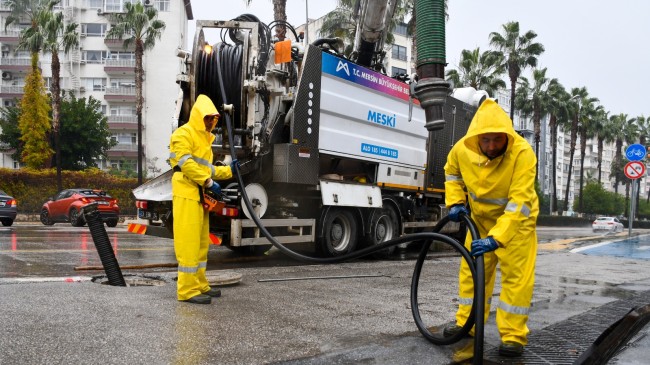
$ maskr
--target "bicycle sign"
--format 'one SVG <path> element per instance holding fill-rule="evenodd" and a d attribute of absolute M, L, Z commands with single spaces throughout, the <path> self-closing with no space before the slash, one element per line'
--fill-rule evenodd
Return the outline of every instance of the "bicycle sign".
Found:
<path fill-rule="evenodd" d="M 643 159 L 646 155 L 646 147 L 640 144 L 633 144 L 629 146 L 628 146 L 625 153 L 626 156 L 629 161 L 639 161 Z"/>

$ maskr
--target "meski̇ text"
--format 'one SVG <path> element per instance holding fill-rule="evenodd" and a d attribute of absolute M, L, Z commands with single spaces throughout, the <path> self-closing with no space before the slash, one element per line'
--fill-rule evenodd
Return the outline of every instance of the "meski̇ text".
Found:
<path fill-rule="evenodd" d="M 378 124 L 387 126 L 395 129 L 396 123 L 396 114 L 390 115 L 385 114 L 381 113 L 370 110 L 368 112 L 367 120 Z"/>

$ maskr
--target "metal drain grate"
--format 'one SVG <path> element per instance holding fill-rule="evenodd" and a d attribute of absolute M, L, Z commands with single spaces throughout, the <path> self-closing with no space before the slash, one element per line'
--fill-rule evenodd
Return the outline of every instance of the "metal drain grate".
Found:
<path fill-rule="evenodd" d="M 632 308 L 644 306 L 650 304 L 650 291 L 637 293 L 627 299 L 615 301 L 539 330 L 532 332 L 529 338 L 529 343 L 522 357 L 511 359 L 499 356 L 497 348 L 486 350 L 484 357 L 485 363 L 514 364 L 573 364 L 593 343 L 607 328 L 627 314 Z"/>

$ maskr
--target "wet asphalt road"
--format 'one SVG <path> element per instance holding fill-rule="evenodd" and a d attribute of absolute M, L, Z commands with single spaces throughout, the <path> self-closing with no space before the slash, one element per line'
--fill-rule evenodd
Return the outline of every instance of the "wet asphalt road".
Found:
<path fill-rule="evenodd" d="M 27 224 L 23 223 L 8 227 L 0 227 L 0 278 L 90 276 L 103 274 L 103 269 L 88 227 L 72 227 L 66 224 L 59 224 L 49 227 L 34 223 Z M 127 232 L 125 224 L 112 228 L 106 228 L 108 237 L 113 247 L 117 260 L 121 267 L 137 271 L 139 266 L 146 265 L 146 271 L 174 271 L 175 259 L 172 240 Z M 263 256 L 248 256 L 235 253 L 225 247 L 211 246 L 208 259 L 208 270 L 229 269 L 248 267 L 290 266 L 305 264 L 290 259 L 274 248 Z M 538 227 L 538 239 L 541 244 L 570 237 L 594 236 L 590 228 L 572 228 Z M 393 259 L 414 259 L 418 251 L 405 249 Z M 291 246 L 307 255 L 314 255 L 313 245 L 306 244 Z M 151 265 L 160 265 L 160 267 L 151 267 Z"/>

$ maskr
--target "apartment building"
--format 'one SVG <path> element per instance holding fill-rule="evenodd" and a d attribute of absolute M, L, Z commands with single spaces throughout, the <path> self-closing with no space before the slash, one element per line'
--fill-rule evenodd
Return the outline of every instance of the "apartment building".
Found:
<path fill-rule="evenodd" d="M 119 143 L 108 152 L 107 160 L 98 161 L 99 167 L 137 170 L 137 128 L 135 82 L 135 48 L 123 49 L 123 42 L 105 39 L 105 35 L 110 26 L 109 15 L 124 12 L 124 5 L 129 0 L 62 0 L 54 10 L 63 12 L 66 23 L 78 23 L 79 46 L 68 54 L 60 53 L 61 63 L 61 89 L 74 91 L 77 97 L 93 97 L 101 101 L 103 113 L 107 116 L 112 138 Z M 176 50 L 186 44 L 188 21 L 193 19 L 191 0 L 142 0 L 145 6 L 152 6 L 158 10 L 158 18 L 166 23 L 166 28 L 152 50 L 146 51 L 143 59 L 144 75 L 143 92 L 144 104 L 142 113 L 145 174 L 150 177 L 168 169 L 168 143 L 172 130 L 172 119 L 178 92 L 175 81 L 181 67 L 180 59 L 176 57 Z M 26 76 L 30 69 L 30 56 L 28 52 L 16 50 L 21 30 L 29 24 L 14 25 L 4 30 L 5 18 L 11 13 L 5 3 L 0 0 L 0 45 L 1 49 L 0 68 L 2 75 L 0 86 L 0 103 L 4 106 L 15 105 L 22 96 Z M 41 53 L 39 65 L 48 88 L 51 78 L 51 55 Z M 19 168 L 19 162 L 9 159 L 10 152 L 0 148 L 0 167 Z"/>

